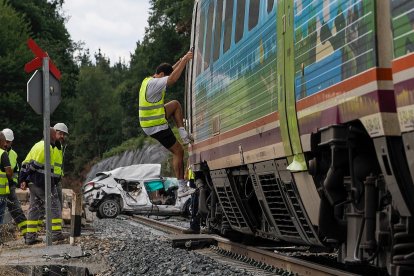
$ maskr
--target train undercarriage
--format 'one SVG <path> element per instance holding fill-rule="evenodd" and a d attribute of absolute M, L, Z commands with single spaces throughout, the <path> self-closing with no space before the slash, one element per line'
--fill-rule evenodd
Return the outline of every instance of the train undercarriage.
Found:
<path fill-rule="evenodd" d="M 276 242 L 308 246 L 314 248 L 338 251 L 337 261 L 351 266 L 365 264 L 381 269 L 391 275 L 412 275 L 414 271 L 414 226 L 412 216 L 412 200 L 408 200 L 413 188 L 410 175 L 402 172 L 409 172 L 401 140 L 395 137 L 370 138 L 360 123 L 356 122 L 348 125 L 337 125 L 323 129 L 311 136 L 311 151 L 305 154 L 308 165 L 308 172 L 292 172 L 287 170 L 288 162 L 286 158 L 272 160 L 235 167 L 209 171 L 208 162 L 201 163 L 196 174 L 196 183 L 200 189 L 199 214 L 207 226 L 231 237 L 234 232 L 266 239 Z"/>

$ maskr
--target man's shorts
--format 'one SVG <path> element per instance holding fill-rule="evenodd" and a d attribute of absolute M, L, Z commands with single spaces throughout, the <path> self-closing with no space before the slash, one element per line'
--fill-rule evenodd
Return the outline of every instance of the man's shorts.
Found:
<path fill-rule="evenodd" d="M 168 149 L 172 147 L 176 142 L 177 140 L 174 134 L 170 128 L 167 129 L 163 130 L 162 130 L 158 132 L 151 135 L 150 136 L 160 142 L 164 147 Z"/>

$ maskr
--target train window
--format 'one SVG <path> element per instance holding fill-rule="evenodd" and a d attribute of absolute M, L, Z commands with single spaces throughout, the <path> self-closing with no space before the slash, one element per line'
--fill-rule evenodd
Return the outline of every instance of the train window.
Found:
<path fill-rule="evenodd" d="M 238 0 L 237 3 L 236 21 L 235 40 L 236 43 L 241 40 L 243 36 L 244 26 L 245 8 L 245 4 L 246 0 Z"/>
<path fill-rule="evenodd" d="M 249 9 L 249 21 L 248 23 L 249 31 L 255 27 L 257 25 L 259 16 L 260 4 L 260 0 L 250 0 Z"/>
<path fill-rule="evenodd" d="M 274 0 L 268 0 L 267 3 L 267 12 L 270 13 L 273 9 L 274 4 Z"/>
<path fill-rule="evenodd" d="M 209 67 L 210 61 L 210 57 L 212 45 L 211 41 L 212 35 L 212 27 L 214 15 L 214 3 L 212 0 L 209 5 L 207 18 L 206 41 L 204 55 L 204 69 L 206 69 Z"/>
<path fill-rule="evenodd" d="M 197 76 L 201 73 L 202 69 L 202 58 L 204 42 L 205 23 L 206 17 L 206 13 L 204 9 L 201 13 L 201 15 L 198 32 L 198 42 L 196 54 L 196 63 L 197 61 L 196 68 L 196 76 Z"/>
<path fill-rule="evenodd" d="M 226 0 L 225 15 L 225 20 L 224 39 L 223 52 L 225 52 L 230 48 L 231 42 L 232 25 L 233 21 L 233 14 L 234 0 Z"/>
<path fill-rule="evenodd" d="M 221 43 L 220 42 L 221 36 L 222 22 L 223 4 L 223 0 L 217 0 L 216 14 L 215 19 L 214 38 L 214 47 L 213 58 L 215 62 L 218 58 L 220 53 L 220 47 Z"/>

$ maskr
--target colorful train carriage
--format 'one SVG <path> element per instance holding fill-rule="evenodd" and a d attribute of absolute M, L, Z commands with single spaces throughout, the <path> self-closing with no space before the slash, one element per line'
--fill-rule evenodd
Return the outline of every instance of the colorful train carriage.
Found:
<path fill-rule="evenodd" d="M 192 37 L 194 60 L 187 75 L 186 111 L 190 130 L 195 137 L 195 143 L 189 147 L 190 161 L 194 166 L 200 188 L 200 212 L 209 226 L 218 228 L 222 233 L 234 231 L 274 240 L 327 248 L 336 247 L 340 249 L 339 261 L 349 263 L 362 263 L 374 259 L 377 267 L 387 269 L 390 274 L 401 275 L 406 271 L 413 271 L 414 263 L 409 257 L 414 251 L 414 247 L 404 242 L 413 233 L 410 227 L 414 210 L 414 191 L 409 162 L 412 153 L 404 147 L 403 139 L 412 141 L 412 129 L 404 129 L 402 123 L 407 121 L 412 108 L 410 79 L 411 45 L 412 27 L 409 14 L 413 11 L 411 1 L 337 0 L 195 0 Z"/>
<path fill-rule="evenodd" d="M 396 104 L 400 127 L 404 143 L 404 150 L 409 161 L 409 167 L 411 176 L 414 180 L 414 149 L 411 147 L 414 140 L 414 2 L 407 0 L 393 0 L 391 3 L 394 59 L 392 63 L 392 67 Z"/>
<path fill-rule="evenodd" d="M 277 111 L 277 101 L 275 76 L 276 66 L 276 23 L 275 19 L 276 7 L 266 10 L 256 8 L 254 17 L 257 21 L 249 31 L 248 22 L 244 23 L 245 11 L 228 11 L 236 8 L 235 1 L 227 1 L 224 7 L 224 1 L 218 1 L 217 5 L 222 8 L 216 8 L 214 1 L 205 1 L 200 3 L 201 22 L 206 19 L 206 23 L 200 23 L 200 27 L 206 27 L 205 37 L 199 36 L 196 44 L 200 47 L 195 47 L 195 80 L 193 85 L 192 104 L 192 131 L 195 135 L 198 142 L 192 147 L 194 161 L 202 159 L 213 161 L 212 168 L 240 165 L 239 146 L 229 148 L 225 139 L 224 133 L 233 132 L 230 136 L 243 135 L 237 141 L 243 145 L 245 152 L 257 147 L 254 140 L 249 141 L 249 137 L 254 136 L 245 132 L 241 127 Z M 224 15 L 232 18 L 219 24 L 217 20 L 213 20 L 214 11 L 218 13 L 223 13 L 223 9 L 227 11 Z M 214 42 L 222 36 L 234 37 L 221 43 Z M 275 143 L 269 139 L 262 139 L 265 146 Z M 265 121 L 268 123 L 277 121 L 275 115 Z M 244 46 L 235 48 L 236 42 Z M 270 126 L 262 131 L 272 131 Z M 252 5 L 258 4 L 259 1 L 251 1 Z M 254 154 L 248 157 L 254 159 Z M 264 15 L 259 17 L 259 13 Z"/>

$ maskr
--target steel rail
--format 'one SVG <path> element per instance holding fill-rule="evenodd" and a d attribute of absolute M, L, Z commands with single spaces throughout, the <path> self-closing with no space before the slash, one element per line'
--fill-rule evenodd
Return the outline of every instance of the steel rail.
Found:
<path fill-rule="evenodd" d="M 140 223 L 154 228 L 158 230 L 172 234 L 182 234 L 182 231 L 186 228 L 184 228 L 170 224 L 152 219 L 144 216 L 137 215 L 133 215 L 131 216 L 123 216 L 123 217 Z"/>
<path fill-rule="evenodd" d="M 247 246 L 229 241 L 221 241 L 220 239 L 216 239 L 218 243 L 217 246 L 223 249 L 245 257 L 253 259 L 259 262 L 263 263 L 288 271 L 292 272 L 297 275 L 304 275 L 308 276 L 313 275 L 334 275 L 343 276 L 356 275 L 349 272 L 344 271 L 303 260 L 296 258 L 283 255 L 250 246 Z"/>
<path fill-rule="evenodd" d="M 342 276 L 357 275 L 341 270 L 325 266 L 296 258 L 283 255 L 250 246 L 248 246 L 233 242 L 220 236 L 214 235 L 209 235 L 217 241 L 217 246 L 221 249 L 256 261 L 262 263 L 294 273 L 296 275 L 316 276 L 327 275 L 335 275 Z M 182 234 L 184 228 L 155 220 L 141 216 L 135 215 L 131 217 L 125 217 L 129 219 L 171 234 Z"/>

